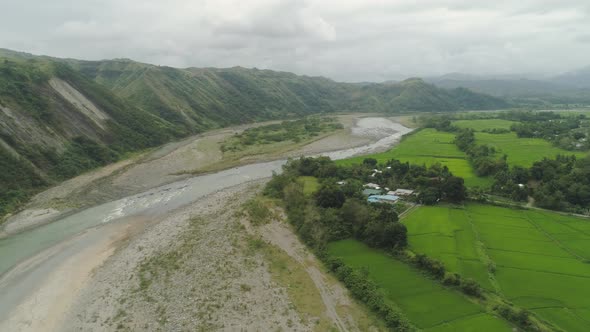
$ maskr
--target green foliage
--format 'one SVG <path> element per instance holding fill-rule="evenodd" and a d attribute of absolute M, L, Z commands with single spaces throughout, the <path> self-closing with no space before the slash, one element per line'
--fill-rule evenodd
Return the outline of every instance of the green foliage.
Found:
<path fill-rule="evenodd" d="M 272 212 L 262 198 L 257 197 L 249 200 L 244 204 L 244 209 L 248 215 L 250 222 L 255 225 L 263 224 L 269 222 L 272 216 Z"/>
<path fill-rule="evenodd" d="M 39 91 L 39 87 L 45 83 L 49 78 L 48 74 L 36 65 L 31 65 L 24 62 L 5 59 L 0 59 L 0 105 L 18 105 L 38 120 L 50 122 L 52 115 L 49 111 L 49 103 Z"/>
<path fill-rule="evenodd" d="M 97 143 L 85 137 L 75 137 L 67 147 L 66 151 L 58 158 L 57 163 L 50 171 L 54 178 L 62 180 L 73 177 L 87 170 L 108 164 L 118 159 L 118 154 L 105 146 Z"/>
<path fill-rule="evenodd" d="M 303 119 L 291 121 L 284 121 L 278 124 L 274 124 L 247 129 L 243 132 L 227 139 L 221 146 L 222 152 L 228 152 L 244 150 L 248 146 L 269 144 L 279 142 L 287 141 L 298 142 L 323 133 L 344 128 L 335 118 L 311 116 Z"/>
<path fill-rule="evenodd" d="M 330 271 L 334 273 L 340 281 L 342 281 L 350 291 L 354 297 L 364 303 L 384 320 L 388 328 L 394 331 L 413 331 L 417 329 L 406 319 L 399 309 L 389 304 L 385 297 L 379 289 L 378 285 L 372 281 L 364 271 L 360 269 L 353 269 L 345 265 L 343 261 L 337 258 L 325 258 L 324 260 Z"/>
<path fill-rule="evenodd" d="M 346 198 L 343 191 L 335 184 L 331 184 L 322 185 L 315 195 L 316 203 L 319 206 L 325 208 L 340 208 L 344 203 Z"/>
<path fill-rule="evenodd" d="M 37 188 L 45 186 L 47 184 L 37 173 L 27 161 L 15 157 L 7 151 L 0 145 L 0 216 L 12 210 L 22 203 L 24 203 L 35 190 Z"/>

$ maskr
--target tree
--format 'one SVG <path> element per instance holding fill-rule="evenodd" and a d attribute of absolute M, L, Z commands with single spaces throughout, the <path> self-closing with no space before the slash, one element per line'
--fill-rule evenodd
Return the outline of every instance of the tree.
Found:
<path fill-rule="evenodd" d="M 315 194 L 316 204 L 321 207 L 326 208 L 340 208 L 346 200 L 345 196 L 342 190 L 337 185 L 330 183 L 324 183 L 320 188 Z"/>
<path fill-rule="evenodd" d="M 419 193 L 418 197 L 418 201 L 426 205 L 433 205 L 437 203 L 440 197 L 439 191 L 435 188 L 429 187 L 424 189 Z"/>
<path fill-rule="evenodd" d="M 377 165 L 377 160 L 373 158 L 365 158 L 363 161 L 363 165 L 366 165 L 373 168 Z"/>
<path fill-rule="evenodd" d="M 394 206 L 390 204 L 384 203 L 374 203 L 370 205 L 374 214 L 374 218 L 384 222 L 391 223 L 398 221 L 398 216 Z"/>
<path fill-rule="evenodd" d="M 464 180 L 459 177 L 450 176 L 443 182 L 442 187 L 442 192 L 444 197 L 450 201 L 457 203 L 463 201 L 466 197 L 466 189 L 464 185 Z"/>
<path fill-rule="evenodd" d="M 370 215 L 368 207 L 360 201 L 356 199 L 347 199 L 340 209 L 340 216 L 343 223 L 350 229 L 351 235 L 358 237 L 362 234 L 366 225 L 370 219 Z"/>

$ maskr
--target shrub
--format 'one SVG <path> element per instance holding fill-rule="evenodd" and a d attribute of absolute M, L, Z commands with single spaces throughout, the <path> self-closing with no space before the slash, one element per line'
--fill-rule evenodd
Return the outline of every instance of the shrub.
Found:
<path fill-rule="evenodd" d="M 482 291 L 480 286 L 472 279 L 468 278 L 461 283 L 461 289 L 465 294 L 476 297 L 483 297 Z"/>

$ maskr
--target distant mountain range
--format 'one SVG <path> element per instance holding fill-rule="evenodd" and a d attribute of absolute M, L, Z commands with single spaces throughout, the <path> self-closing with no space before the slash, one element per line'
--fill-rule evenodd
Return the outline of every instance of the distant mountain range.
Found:
<path fill-rule="evenodd" d="M 562 104 L 590 104 L 590 66 L 582 69 L 543 79 L 528 79 L 525 75 L 481 76 L 455 73 L 434 77 L 425 78 L 426 81 L 439 87 L 449 89 L 463 87 L 474 91 L 508 99 L 514 104 L 536 106 Z"/>

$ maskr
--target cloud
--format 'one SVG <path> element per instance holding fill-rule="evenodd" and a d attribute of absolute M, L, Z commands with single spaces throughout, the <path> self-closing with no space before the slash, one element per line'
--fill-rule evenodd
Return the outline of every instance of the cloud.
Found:
<path fill-rule="evenodd" d="M 449 72 L 484 73 L 557 73 L 588 65 L 587 55 L 590 50 L 590 3 L 585 0 L 522 0 L 518 1 L 430 0 L 196 0 L 101 0 L 74 1 L 70 0 L 21 0 L 0 2 L 0 12 L 8 13 L 0 23 L 0 46 L 39 54 L 88 59 L 125 57 L 151 63 L 174 66 L 225 67 L 237 65 L 291 71 L 302 74 L 322 75 L 339 80 L 354 81 L 399 79 L 404 77 L 435 75 Z"/>

